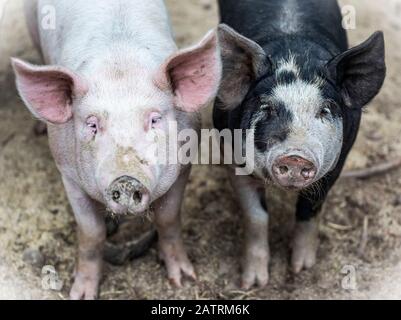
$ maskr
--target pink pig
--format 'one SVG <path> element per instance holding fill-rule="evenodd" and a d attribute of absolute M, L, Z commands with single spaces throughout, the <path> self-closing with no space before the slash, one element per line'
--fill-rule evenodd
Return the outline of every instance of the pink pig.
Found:
<path fill-rule="evenodd" d="M 153 148 L 159 143 L 158 134 L 168 135 L 168 122 L 176 121 L 179 129 L 200 129 L 199 110 L 210 103 L 215 97 L 221 79 L 221 61 L 216 33 L 212 31 L 196 46 L 178 52 L 172 36 L 167 10 L 162 0 L 75 0 L 34 0 L 25 2 L 28 24 L 34 41 L 43 55 L 46 66 L 36 66 L 17 59 L 12 60 L 19 92 L 30 111 L 38 118 L 47 123 L 50 147 L 59 170 L 78 225 L 79 253 L 74 282 L 70 294 L 71 299 L 96 299 L 101 274 L 103 251 L 106 234 L 104 218 L 105 207 L 116 214 L 142 214 L 152 203 L 155 213 L 155 223 L 159 236 L 159 252 L 166 265 L 169 279 L 180 287 L 182 274 L 195 279 L 194 269 L 188 258 L 183 244 L 180 227 L 180 206 L 190 170 L 189 166 L 158 162 Z"/>

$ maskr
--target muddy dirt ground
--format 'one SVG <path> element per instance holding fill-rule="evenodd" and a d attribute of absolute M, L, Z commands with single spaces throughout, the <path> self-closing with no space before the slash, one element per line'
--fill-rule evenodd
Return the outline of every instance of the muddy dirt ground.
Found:
<path fill-rule="evenodd" d="M 401 298 L 401 170 L 364 181 L 339 181 L 331 193 L 321 220 L 320 233 L 321 244 L 318 253 L 318 262 L 315 267 L 294 277 L 288 266 L 290 253 L 289 246 L 293 224 L 294 196 L 274 191 L 268 193 L 271 210 L 270 240 L 272 253 L 270 271 L 271 279 L 267 288 L 243 292 L 238 289 L 242 226 L 241 218 L 223 168 L 219 166 L 196 166 L 193 171 L 183 207 L 183 224 L 185 241 L 199 277 L 198 283 L 186 282 L 184 288 L 179 290 L 172 288 L 166 278 L 166 271 L 158 260 L 155 246 L 145 256 L 120 267 L 107 265 L 100 295 L 100 299 L 192 299 L 196 298 L 239 299 L 314 299 Z M 57 171 L 50 155 L 46 137 L 37 137 L 32 134 L 34 121 L 17 96 L 9 61 L 9 56 L 17 56 L 33 62 L 41 62 L 28 37 L 22 14 L 20 0 L 9 0 L 0 24 L 0 231 L 0 298 L 45 299 L 63 299 L 68 297 L 76 251 L 75 224 Z M 357 11 L 357 29 L 349 32 L 351 44 L 356 44 L 367 38 L 374 30 L 385 30 L 387 52 L 388 76 L 383 90 L 366 111 L 358 140 L 347 164 L 347 168 L 359 168 L 399 157 L 401 152 L 401 0 L 344 0 L 341 4 L 353 4 Z M 217 23 L 217 7 L 213 0 L 168 0 L 177 39 L 181 47 L 199 39 L 206 31 Z M 42 290 L 42 265 L 54 265 L 64 283 L 60 292 Z M 356 290 L 348 290 L 341 286 L 347 266 L 353 266 L 356 271 Z M 211 126 L 210 109 L 204 113 L 205 126 Z"/>

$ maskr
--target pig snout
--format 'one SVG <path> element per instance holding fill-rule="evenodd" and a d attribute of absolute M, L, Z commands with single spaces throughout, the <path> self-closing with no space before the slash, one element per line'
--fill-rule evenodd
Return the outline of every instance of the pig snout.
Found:
<path fill-rule="evenodd" d="M 109 209 L 114 213 L 118 214 L 122 214 L 131 213 L 131 214 L 140 213 L 144 212 L 148 207 L 150 203 L 150 193 L 148 189 L 140 182 L 136 179 L 132 177 L 127 176 L 123 176 L 118 178 L 112 182 L 107 191 L 107 201 L 109 204 Z"/>
<path fill-rule="evenodd" d="M 317 173 L 317 166 L 311 161 L 303 158 L 299 156 L 291 155 L 279 158 L 274 162 L 272 170 L 275 179 L 282 187 L 291 188 L 303 188 L 307 186 L 313 182 L 315 177 Z"/>

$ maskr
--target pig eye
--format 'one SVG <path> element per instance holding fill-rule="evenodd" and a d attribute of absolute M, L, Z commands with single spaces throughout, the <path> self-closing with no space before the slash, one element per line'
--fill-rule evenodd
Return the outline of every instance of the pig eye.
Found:
<path fill-rule="evenodd" d="M 153 129 L 155 129 L 159 123 L 160 123 L 162 119 L 162 115 L 160 113 L 156 112 L 152 112 L 150 116 L 150 127 Z"/>
<path fill-rule="evenodd" d="M 261 106 L 261 109 L 268 117 L 272 117 L 277 116 L 277 111 L 275 107 L 271 104 L 265 104 Z"/>
<path fill-rule="evenodd" d="M 325 118 L 331 115 L 331 111 L 329 107 L 325 106 L 327 107 L 324 107 L 320 110 L 319 117 L 324 118 Z"/>
<path fill-rule="evenodd" d="M 93 135 L 96 135 L 98 131 L 98 119 L 96 117 L 92 116 L 88 118 L 86 122 L 87 127 L 88 127 Z"/>

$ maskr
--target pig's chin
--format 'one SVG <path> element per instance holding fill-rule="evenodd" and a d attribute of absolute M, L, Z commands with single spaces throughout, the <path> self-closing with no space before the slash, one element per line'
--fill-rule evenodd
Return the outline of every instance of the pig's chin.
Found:
<path fill-rule="evenodd" d="M 113 217 L 124 216 L 143 216 L 147 215 L 148 210 L 144 210 L 140 212 L 135 212 L 127 210 L 116 210 L 109 207 L 107 207 L 107 213 Z"/>

